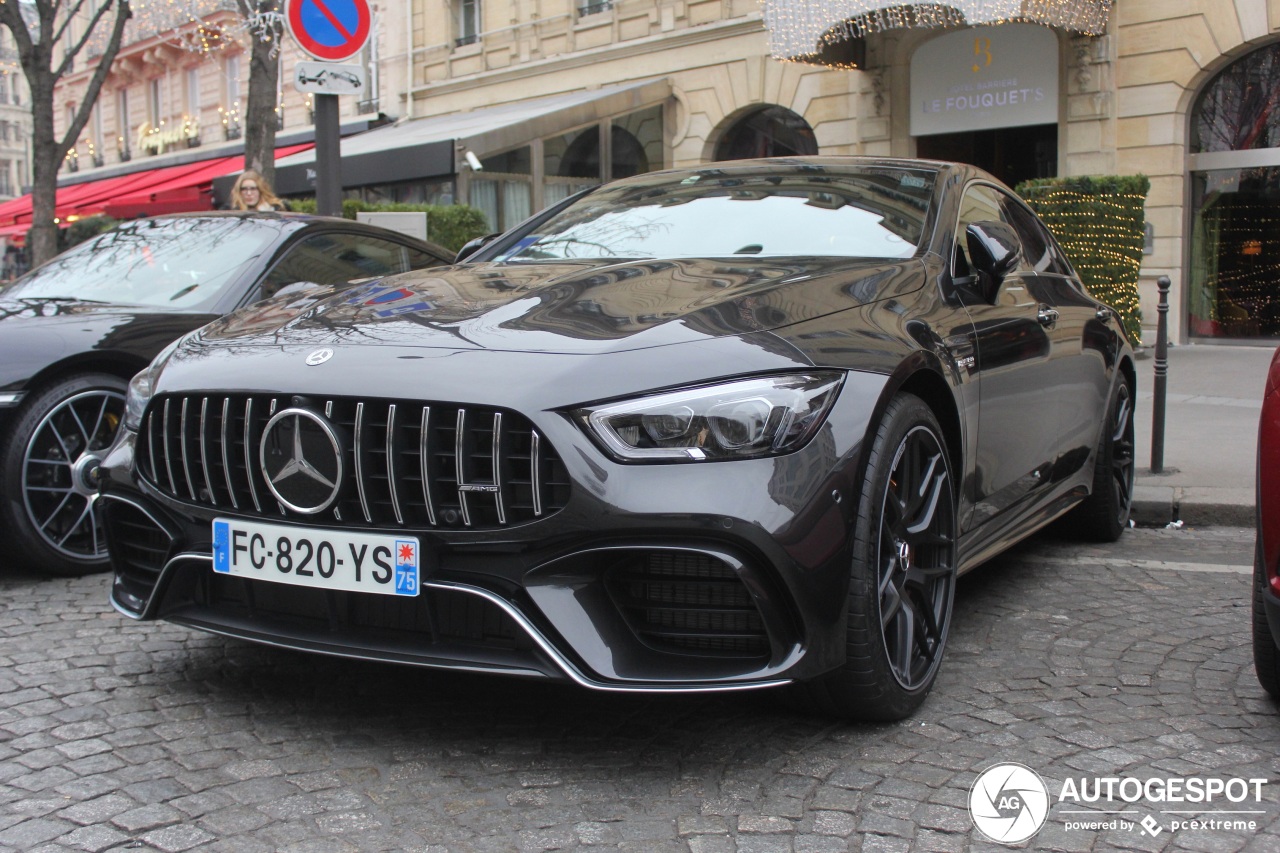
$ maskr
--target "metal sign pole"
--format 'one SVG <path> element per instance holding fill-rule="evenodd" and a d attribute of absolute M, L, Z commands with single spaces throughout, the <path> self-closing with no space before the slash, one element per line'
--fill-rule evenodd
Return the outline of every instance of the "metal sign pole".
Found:
<path fill-rule="evenodd" d="M 338 216 L 342 215 L 342 189 L 340 147 L 339 112 L 338 95 L 318 94 L 314 97 L 316 145 L 316 212 L 321 215 Z"/>

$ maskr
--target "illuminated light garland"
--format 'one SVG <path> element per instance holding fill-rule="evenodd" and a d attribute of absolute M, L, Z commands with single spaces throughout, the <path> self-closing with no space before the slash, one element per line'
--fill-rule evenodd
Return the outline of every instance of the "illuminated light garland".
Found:
<path fill-rule="evenodd" d="M 1145 176 L 1128 177 L 1056 178 L 1024 182 L 1016 189 L 1051 231 L 1076 270 L 1089 293 L 1114 308 L 1134 345 L 1141 343 L 1141 313 L 1137 288 L 1143 257 L 1145 216 L 1144 207 L 1150 184 Z"/>
<path fill-rule="evenodd" d="M 829 50 L 834 46 L 879 32 L 907 29 L 991 25 L 1016 22 L 1041 24 L 1087 35 L 1099 35 L 1105 32 L 1113 0 L 951 0 L 945 3 L 935 2 L 894 3 L 890 0 L 761 0 L 765 26 L 769 34 L 771 56 L 777 59 L 834 67 L 855 68 L 857 63 L 840 58 L 839 52 Z"/>

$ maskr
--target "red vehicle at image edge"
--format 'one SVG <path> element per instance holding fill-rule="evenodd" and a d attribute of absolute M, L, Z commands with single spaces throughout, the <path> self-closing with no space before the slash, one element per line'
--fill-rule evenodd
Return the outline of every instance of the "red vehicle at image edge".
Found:
<path fill-rule="evenodd" d="M 1280 700 L 1280 579 L 1277 570 L 1280 559 L 1280 350 L 1276 351 L 1268 373 L 1259 428 L 1257 486 L 1257 530 L 1253 592 L 1253 641 L 1256 672 L 1260 683 L 1272 697 Z"/>

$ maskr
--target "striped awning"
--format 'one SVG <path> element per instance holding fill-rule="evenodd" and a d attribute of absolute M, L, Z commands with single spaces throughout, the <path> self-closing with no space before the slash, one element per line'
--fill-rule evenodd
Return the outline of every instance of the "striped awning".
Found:
<path fill-rule="evenodd" d="M 1082 34 L 1099 35 L 1105 31 L 1114 0 L 953 0 L 947 2 L 894 3 L 889 0 L 763 0 L 765 26 L 769 33 L 771 55 L 778 59 L 841 67 L 857 67 L 861 63 L 848 59 L 850 52 L 838 49 L 842 43 L 862 39 L 874 33 L 903 29 L 974 26 L 1016 22 L 1040 24 Z"/>

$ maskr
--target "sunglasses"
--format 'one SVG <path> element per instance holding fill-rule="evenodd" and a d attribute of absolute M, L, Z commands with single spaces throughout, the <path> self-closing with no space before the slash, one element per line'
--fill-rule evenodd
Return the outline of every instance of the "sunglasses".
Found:
<path fill-rule="evenodd" d="M 258 191 L 257 185 L 242 185 L 241 190 L 242 192 L 251 191 Z"/>

